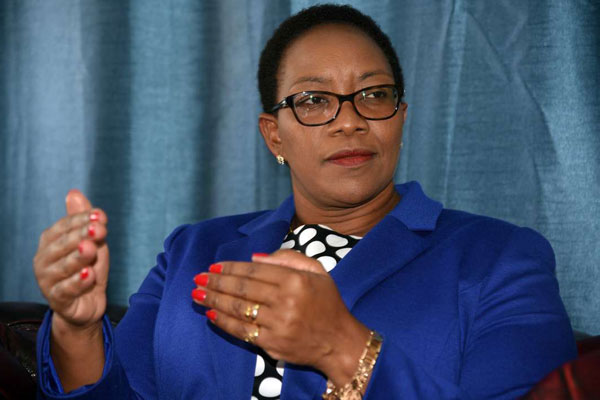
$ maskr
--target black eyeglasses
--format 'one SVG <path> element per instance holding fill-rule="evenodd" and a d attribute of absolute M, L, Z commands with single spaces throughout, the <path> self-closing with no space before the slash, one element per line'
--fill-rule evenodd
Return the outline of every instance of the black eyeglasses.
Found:
<path fill-rule="evenodd" d="M 364 118 L 370 120 L 382 120 L 392 118 L 399 108 L 400 100 L 398 89 L 395 85 L 388 84 L 367 87 L 347 95 L 342 95 L 325 91 L 308 91 L 296 93 L 288 96 L 271 109 L 271 114 L 285 107 L 291 108 L 298 122 L 306 126 L 318 126 L 328 124 L 338 116 L 342 104 L 346 101 L 350 101 L 357 113 Z"/>

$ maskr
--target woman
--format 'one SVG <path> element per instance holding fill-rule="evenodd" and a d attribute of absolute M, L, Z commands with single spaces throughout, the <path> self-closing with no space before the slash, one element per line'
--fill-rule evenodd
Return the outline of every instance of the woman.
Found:
<path fill-rule="evenodd" d="M 538 233 L 496 220 L 445 209 L 425 196 L 416 182 L 394 186 L 393 177 L 402 144 L 402 129 L 408 107 L 401 100 L 404 87 L 399 63 L 388 39 L 371 19 L 349 7 L 325 5 L 309 8 L 283 22 L 264 49 L 259 66 L 259 84 L 264 111 L 259 117 L 259 127 L 267 146 L 278 162 L 289 166 L 293 195 L 276 210 L 214 219 L 199 224 L 179 227 L 166 239 L 165 250 L 137 293 L 130 298 L 130 309 L 114 333 L 104 315 L 108 269 L 107 216 L 76 190 L 67 195 L 67 215 L 42 234 L 34 265 L 37 280 L 53 311 L 47 315 L 38 337 L 40 387 L 46 397 L 78 396 L 93 398 L 202 398 L 211 399 L 286 398 L 290 399 L 327 398 L 513 398 L 525 393 L 537 380 L 576 354 L 571 328 L 559 296 L 551 247 Z"/>

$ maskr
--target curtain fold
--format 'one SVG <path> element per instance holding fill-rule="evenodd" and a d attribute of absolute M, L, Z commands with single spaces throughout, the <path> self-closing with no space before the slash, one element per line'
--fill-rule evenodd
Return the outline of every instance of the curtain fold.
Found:
<path fill-rule="evenodd" d="M 260 51 L 277 25 L 290 14 L 317 2 L 308 0 L 218 1 L 173 0 L 125 1 L 7 0 L 0 2 L 0 213 L 0 301 L 20 300 L 42 301 L 30 267 L 40 233 L 64 213 L 64 197 L 69 188 L 78 187 L 109 214 L 109 244 L 111 248 L 110 302 L 125 304 L 153 264 L 165 236 L 177 226 L 216 216 L 274 207 L 291 192 L 287 168 L 278 166 L 265 147 L 256 124 L 261 109 L 255 78 Z M 457 0 L 442 2 L 364 0 L 349 3 L 373 17 L 390 36 L 404 68 L 408 111 L 403 149 L 396 176 L 397 181 L 419 180 L 429 195 L 444 202 L 445 206 L 500 218 L 539 230 L 555 248 L 561 293 L 575 329 L 600 334 L 600 172 L 600 6 L 597 2 L 544 0 L 535 2 Z"/>

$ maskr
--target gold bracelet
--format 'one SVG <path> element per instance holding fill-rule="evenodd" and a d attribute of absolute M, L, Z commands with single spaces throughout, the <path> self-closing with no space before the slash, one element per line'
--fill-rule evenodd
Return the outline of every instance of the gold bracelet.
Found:
<path fill-rule="evenodd" d="M 379 354 L 382 344 L 383 338 L 376 332 L 371 330 L 370 335 L 358 364 L 358 367 L 351 381 L 339 389 L 328 379 L 327 386 L 325 393 L 321 396 L 325 400 L 362 400 L 363 396 L 363 392 L 370 374 L 373 369 Z"/>

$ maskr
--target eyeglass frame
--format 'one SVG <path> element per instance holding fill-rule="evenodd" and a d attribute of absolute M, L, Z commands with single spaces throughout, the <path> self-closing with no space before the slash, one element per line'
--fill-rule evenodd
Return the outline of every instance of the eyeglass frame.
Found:
<path fill-rule="evenodd" d="M 336 93 L 325 91 L 311 90 L 299 92 L 287 96 L 270 110 L 270 113 L 273 114 L 283 108 L 290 108 L 292 111 L 296 119 L 301 125 L 308 126 L 321 126 L 326 125 L 335 120 L 338 116 L 344 102 L 349 101 L 358 115 L 368 120 L 384 120 L 392 118 L 397 112 L 401 103 L 401 98 L 398 85 L 394 84 L 385 84 L 381 85 L 374 85 L 363 88 L 353 93 L 342 95 Z M 338 108 L 334 116 L 324 123 L 312 124 L 308 124 L 301 121 L 297 114 L 292 102 L 293 98 L 300 94 L 324 94 L 333 96 L 338 99 Z M 397 99 L 394 111 L 390 116 L 382 118 L 369 118 L 361 114 L 358 110 L 354 101 L 356 95 L 364 91 L 381 87 L 393 87 L 396 91 Z"/>

